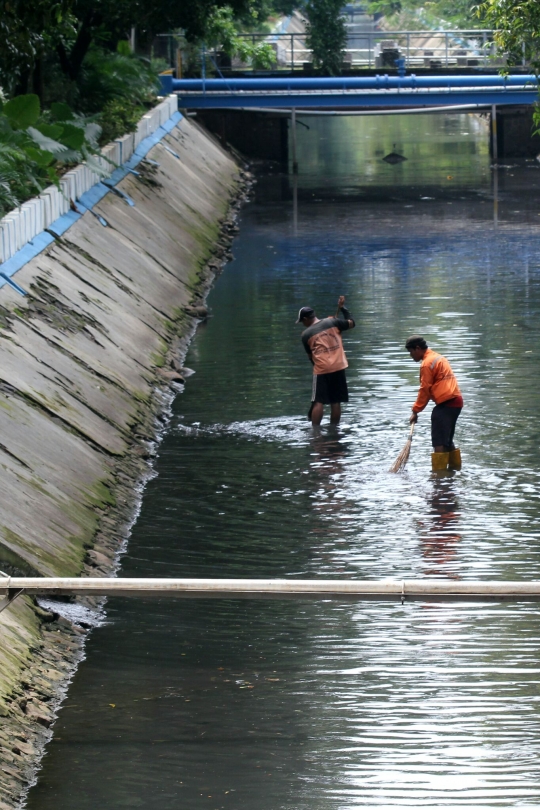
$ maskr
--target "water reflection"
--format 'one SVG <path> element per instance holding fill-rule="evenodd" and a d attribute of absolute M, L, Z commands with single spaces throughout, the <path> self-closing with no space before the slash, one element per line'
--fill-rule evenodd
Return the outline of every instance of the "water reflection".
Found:
<path fill-rule="evenodd" d="M 460 511 L 454 471 L 446 471 L 444 475 L 439 474 L 433 475 L 432 487 L 427 502 L 426 518 L 419 520 L 418 525 L 423 556 L 425 564 L 423 571 L 424 576 L 431 578 L 445 576 L 456 579 L 460 578 L 458 573 L 452 569 L 456 559 L 457 547 L 462 538 L 459 530 L 460 524 Z"/>

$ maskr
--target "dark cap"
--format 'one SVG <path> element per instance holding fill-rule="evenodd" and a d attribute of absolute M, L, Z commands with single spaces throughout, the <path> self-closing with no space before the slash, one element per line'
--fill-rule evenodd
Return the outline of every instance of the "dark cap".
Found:
<path fill-rule="evenodd" d="M 424 338 L 419 335 L 413 335 L 408 338 L 406 342 L 405 347 L 408 351 L 418 347 L 422 349 L 427 349 L 428 345 Z"/>
<path fill-rule="evenodd" d="M 298 315 L 297 321 L 294 323 L 299 323 L 305 318 L 311 319 L 315 315 L 315 311 L 310 306 L 305 306 L 300 309 Z"/>

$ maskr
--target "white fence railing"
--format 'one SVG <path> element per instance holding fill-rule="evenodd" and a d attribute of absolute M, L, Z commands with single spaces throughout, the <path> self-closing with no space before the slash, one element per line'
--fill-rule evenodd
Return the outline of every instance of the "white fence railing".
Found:
<path fill-rule="evenodd" d="M 101 180 L 102 176 L 83 163 L 70 170 L 61 178 L 59 186 L 49 186 L 38 196 L 24 203 L 0 220 L 0 263 L 5 262 L 56 220 L 70 210 L 72 201 L 74 202 Z M 151 135 L 177 111 L 177 95 L 171 95 L 142 117 L 137 126 L 136 130 L 106 145 L 101 151 L 101 155 L 96 160 L 105 174 L 109 176 L 120 166 L 130 159 L 141 142 Z"/>
<path fill-rule="evenodd" d="M 496 32 L 492 29 L 456 29 L 441 31 L 419 30 L 379 30 L 373 21 L 365 29 L 355 25 L 349 25 L 346 45 L 344 51 L 344 68 L 396 68 L 395 59 L 402 57 L 406 69 L 423 68 L 435 70 L 441 68 L 499 67 L 505 64 L 505 56 L 498 48 L 494 39 Z M 294 72 L 305 68 L 312 69 L 313 52 L 307 47 L 305 32 L 275 32 L 269 35 L 260 33 L 239 34 L 245 40 L 254 44 L 269 43 L 274 50 L 276 63 L 271 70 L 288 70 Z M 206 52 L 218 69 L 250 71 L 252 67 L 236 58 L 231 59 L 216 48 Z M 177 43 L 173 35 L 161 35 L 163 39 L 170 38 L 169 52 L 176 54 Z"/>

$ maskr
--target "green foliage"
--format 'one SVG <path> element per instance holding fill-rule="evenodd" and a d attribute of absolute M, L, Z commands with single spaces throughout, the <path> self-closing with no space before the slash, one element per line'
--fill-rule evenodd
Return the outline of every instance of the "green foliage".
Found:
<path fill-rule="evenodd" d="M 18 88 L 27 78 L 48 48 L 54 48 L 56 42 L 69 33 L 73 26 L 73 18 L 70 13 L 72 0 L 11 0 L 3 3 L 0 18 L 0 37 L 2 44 L 0 48 L 0 86 L 9 94 L 14 94 Z"/>
<path fill-rule="evenodd" d="M 146 60 L 137 57 L 130 53 L 108 51 L 103 48 L 93 47 L 88 52 L 84 61 L 78 85 L 80 109 L 87 113 L 95 113 L 103 109 L 106 104 L 114 99 L 123 99 L 138 107 L 148 107 L 154 104 L 159 87 L 158 78 L 158 69 Z"/>
<path fill-rule="evenodd" d="M 24 129 L 35 124 L 39 118 L 40 112 L 40 105 L 39 98 L 34 94 L 19 96 L 12 99 L 3 105 L 2 113 L 6 116 L 9 122 L 14 129 Z"/>
<path fill-rule="evenodd" d="M 134 106 L 130 100 L 125 98 L 110 99 L 104 106 L 98 117 L 102 130 L 100 139 L 100 143 L 104 145 L 118 138 L 127 133 L 135 130 L 138 122 L 145 112 L 145 108 L 138 106 Z"/>
<path fill-rule="evenodd" d="M 500 50 L 506 53 L 508 65 L 521 65 L 523 57 L 534 73 L 539 76 L 540 70 L 540 5 L 537 0 L 487 0 L 477 7 L 477 15 L 482 15 L 488 25 L 496 29 L 495 40 Z"/>
<path fill-rule="evenodd" d="M 537 0 L 486 0 L 477 7 L 477 15 L 482 15 L 489 25 L 493 26 L 496 30 L 494 38 L 499 49 L 507 54 L 507 66 L 520 65 L 524 59 L 537 78 L 540 74 L 540 5 Z M 533 114 L 534 134 L 540 134 L 540 107 L 538 103 L 534 107 Z"/>
<path fill-rule="evenodd" d="M 0 109 L 0 216 L 35 194 L 40 193 L 46 185 L 59 182 L 59 177 L 64 166 L 86 160 L 91 163 L 98 147 L 99 125 L 82 117 L 74 115 L 67 105 L 58 104 L 50 114 L 42 115 L 38 98 L 33 93 L 13 98 Z"/>
<path fill-rule="evenodd" d="M 272 14 L 289 13 L 299 5 L 292 0 L 226 0 L 196 0 L 180 3 L 176 0 L 159 0 L 143 3 L 139 0 L 4 0 L 0 19 L 0 215 L 41 190 L 46 185 L 57 182 L 64 167 L 84 160 L 97 170 L 93 154 L 99 149 L 98 138 L 103 144 L 133 130 L 144 111 L 155 103 L 159 89 L 158 72 L 165 66 L 134 56 L 125 35 L 135 25 L 139 44 L 150 43 L 156 33 L 181 29 L 189 42 L 214 44 L 257 68 L 271 68 L 275 63 L 275 54 L 269 43 L 254 43 L 239 36 L 238 31 L 259 29 Z M 2 105 L 4 91 L 10 99 Z"/>
<path fill-rule="evenodd" d="M 253 42 L 238 35 L 237 25 L 235 21 L 233 8 L 229 5 L 214 9 L 209 19 L 206 32 L 206 45 L 217 48 L 230 56 L 236 56 L 242 61 L 260 69 L 270 69 L 275 63 L 276 59 L 274 51 L 269 43 L 263 42 Z"/>
<path fill-rule="evenodd" d="M 341 73 L 347 38 L 345 22 L 341 14 L 343 4 L 342 0 L 307 0 L 306 11 L 308 19 L 306 43 L 308 48 L 312 49 L 314 66 L 327 75 L 333 76 Z"/>
<path fill-rule="evenodd" d="M 301 9 L 304 5 L 304 0 L 249 0 L 249 7 L 244 11 L 235 14 L 235 20 L 240 31 L 245 32 L 271 33 L 272 27 L 268 21 L 274 19 L 282 15 L 291 15 L 295 9 Z"/>
<path fill-rule="evenodd" d="M 422 30 L 437 29 L 442 27 L 473 28 L 481 25 L 477 15 L 477 7 L 469 0 L 373 0 L 368 5 L 368 11 L 373 14 L 380 13 L 385 15 L 389 29 L 402 30 L 410 28 Z"/>

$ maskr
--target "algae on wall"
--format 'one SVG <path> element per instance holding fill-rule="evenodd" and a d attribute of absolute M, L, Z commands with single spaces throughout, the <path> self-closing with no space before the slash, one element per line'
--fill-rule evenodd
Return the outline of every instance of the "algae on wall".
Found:
<path fill-rule="evenodd" d="M 190 329 L 193 321 L 184 310 L 197 299 L 205 269 L 239 180 L 239 169 L 230 156 L 194 123 L 184 118 L 165 140 L 179 158 L 158 143 L 149 156 L 160 165 L 141 164 L 141 178 L 129 175 L 120 186 L 135 202 L 134 208 L 110 193 L 95 209 L 109 224 L 105 228 L 90 212 L 17 274 L 17 282 L 30 293 L 24 299 L 6 285 L 0 291 L 0 486 L 3 496 L 0 506 L 0 572 L 64 577 L 82 574 L 85 559 L 105 565 L 98 552 L 86 556 L 99 531 L 102 538 L 113 525 L 117 487 L 131 485 L 142 440 L 151 438 L 151 414 L 156 375 L 174 335 Z M 21 598 L 0 615 L 0 713 L 15 722 L 23 704 L 13 699 L 23 672 L 42 643 L 41 620 L 31 600 Z M 0 778 L 0 803 L 14 798 L 3 793 Z M 13 750 L 7 759 L 13 765 Z"/>

